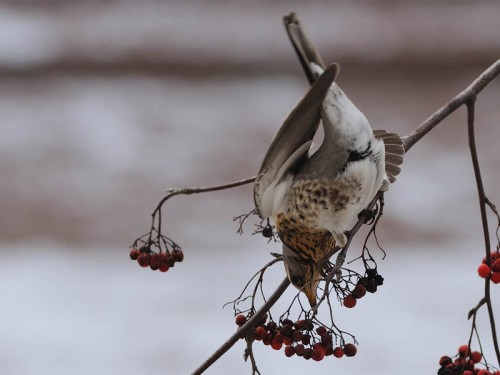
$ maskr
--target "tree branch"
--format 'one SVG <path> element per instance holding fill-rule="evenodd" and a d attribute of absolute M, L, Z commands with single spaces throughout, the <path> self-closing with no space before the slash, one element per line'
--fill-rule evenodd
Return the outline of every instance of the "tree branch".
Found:
<path fill-rule="evenodd" d="M 469 140 L 469 145 L 476 182 L 479 200 L 481 218 L 483 229 L 486 256 L 487 264 L 492 264 L 490 255 L 491 249 L 489 230 L 486 209 L 486 197 L 482 180 L 475 142 L 474 128 L 475 106 L 475 95 L 474 93 L 467 102 L 467 120 Z M 500 353 L 498 339 L 496 332 L 495 320 L 491 301 L 490 288 L 491 282 L 488 276 L 485 280 L 485 287 L 484 298 L 486 302 L 489 318 L 491 331 L 498 364 L 500 364 Z"/>
<path fill-rule="evenodd" d="M 406 152 L 417 142 L 443 120 L 461 106 L 465 104 L 473 98 L 487 86 L 500 72 L 500 58 L 489 67 L 475 80 L 464 90 L 454 98 L 447 103 L 423 122 L 412 132 L 403 138 L 404 142 L 404 147 Z"/>

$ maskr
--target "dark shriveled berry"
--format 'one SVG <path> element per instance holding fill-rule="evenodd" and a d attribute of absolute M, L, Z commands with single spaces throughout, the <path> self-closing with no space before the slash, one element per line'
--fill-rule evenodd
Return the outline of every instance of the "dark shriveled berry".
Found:
<path fill-rule="evenodd" d="M 300 344 L 299 344 L 295 346 L 295 352 L 297 356 L 303 356 L 305 349 L 304 345 Z"/>
<path fill-rule="evenodd" d="M 452 359 L 448 356 L 442 356 L 439 361 L 439 365 L 441 366 L 445 366 L 452 363 Z"/>

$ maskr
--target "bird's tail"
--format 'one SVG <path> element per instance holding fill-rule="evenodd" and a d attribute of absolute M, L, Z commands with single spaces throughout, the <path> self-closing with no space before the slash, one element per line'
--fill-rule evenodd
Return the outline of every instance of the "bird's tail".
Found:
<path fill-rule="evenodd" d="M 284 17 L 284 25 L 293 47 L 308 79 L 310 84 L 314 83 L 318 77 L 318 70 L 311 64 L 315 64 L 324 70 L 325 70 L 325 65 L 313 44 L 307 37 L 303 31 L 302 27 L 294 12 Z"/>

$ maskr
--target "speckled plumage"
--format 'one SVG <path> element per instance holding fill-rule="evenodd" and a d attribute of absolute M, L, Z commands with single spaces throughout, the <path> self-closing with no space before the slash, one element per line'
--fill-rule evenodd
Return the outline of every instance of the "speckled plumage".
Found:
<path fill-rule="evenodd" d="M 348 227 L 381 188 L 386 189 L 399 172 L 403 151 L 401 139 L 395 134 L 382 131 L 373 132 L 367 120 L 334 81 L 340 69 L 335 64 L 324 70 L 320 61 L 310 61 L 302 48 L 307 41 L 291 21 L 286 27 L 308 77 L 313 86 L 290 114 L 276 134 L 265 157 L 254 186 L 254 195 L 257 211 L 262 218 L 272 218 L 282 242 L 285 268 L 291 283 L 304 292 L 313 307 L 316 302 L 316 288 L 321 275 L 321 261 L 336 246 L 344 247 L 347 239 L 344 233 Z M 313 137 L 321 120 L 324 131 L 324 139 L 316 153 L 309 154 Z"/>

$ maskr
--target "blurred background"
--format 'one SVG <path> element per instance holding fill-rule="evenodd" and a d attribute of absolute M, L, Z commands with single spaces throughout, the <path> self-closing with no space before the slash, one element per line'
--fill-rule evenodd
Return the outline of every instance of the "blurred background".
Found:
<path fill-rule="evenodd" d="M 294 10 L 326 62 L 340 62 L 342 71 L 338 82 L 374 126 L 406 134 L 458 93 L 499 57 L 500 4 L 492 2 L 398 2 L 327 3 L 271 2 L 149 3 L 93 2 L 4 2 L 0 4 L 0 161 L 1 185 L 0 248 L 3 265 L 0 275 L 0 374 L 186 374 L 192 371 L 235 331 L 233 312 L 222 304 L 236 298 L 248 279 L 281 247 L 252 234 L 251 220 L 240 237 L 231 218 L 253 209 L 252 186 L 172 199 L 164 212 L 165 232 L 183 247 L 186 261 L 165 274 L 143 269 L 127 258 L 132 241 L 149 230 L 150 214 L 169 186 L 208 186 L 254 176 L 274 133 L 308 86 L 283 29 L 282 16 Z M 262 374 L 291 373 L 436 373 L 440 356 L 455 354 L 459 345 L 467 342 L 470 328 L 466 313 L 482 298 L 483 282 L 475 273 L 484 251 L 475 184 L 467 145 L 465 111 L 461 108 L 408 152 L 402 174 L 388 193 L 378 237 L 388 256 L 378 266 L 386 281 L 376 294 L 365 297 L 352 311 L 335 306 L 336 325 L 355 335 L 359 345 L 357 357 L 313 362 L 290 358 L 256 342 L 256 358 Z M 500 80 L 495 80 L 480 94 L 476 109 L 477 141 L 486 191 L 491 201 L 499 203 Z M 209 370 L 209 374 L 251 373 L 242 359 L 244 345 L 241 341 Z M 482 310 L 477 323 L 486 357 L 494 363 L 491 335 Z M 266 287 L 270 293 L 286 274 L 279 263 L 266 275 Z M 273 311 L 279 317 L 296 293 L 290 289 Z M 362 233 L 357 245 L 350 249 L 352 259 L 358 254 Z M 497 318 L 500 304 L 495 298 Z"/>

